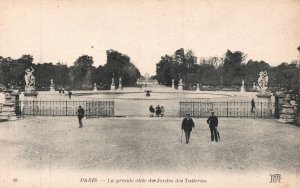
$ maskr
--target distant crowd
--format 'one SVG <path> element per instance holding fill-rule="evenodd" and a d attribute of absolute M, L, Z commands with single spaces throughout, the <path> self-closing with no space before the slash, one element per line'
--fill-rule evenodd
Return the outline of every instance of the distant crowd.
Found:
<path fill-rule="evenodd" d="M 71 89 L 70 91 L 69 89 L 66 93 L 64 88 L 58 88 L 58 90 L 59 94 L 64 95 L 68 95 L 69 97 L 70 100 L 72 95 Z"/>
<path fill-rule="evenodd" d="M 151 105 L 149 108 L 150 113 L 150 117 L 154 117 L 155 114 L 157 118 L 158 117 L 160 116 L 163 117 L 165 112 L 165 108 L 163 106 L 157 105 L 157 107 L 155 108 Z"/>

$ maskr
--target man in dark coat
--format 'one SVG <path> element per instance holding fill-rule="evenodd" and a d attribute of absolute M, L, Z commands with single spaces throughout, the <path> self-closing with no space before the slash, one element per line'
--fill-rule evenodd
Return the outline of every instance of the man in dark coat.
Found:
<path fill-rule="evenodd" d="M 192 128 L 196 127 L 195 126 L 193 121 L 191 117 L 190 119 L 190 115 L 191 114 L 187 113 L 185 118 L 184 118 L 182 122 L 181 129 L 184 130 L 185 134 L 186 142 L 187 145 L 189 142 L 190 134 L 192 130 Z"/>
<path fill-rule="evenodd" d="M 156 117 L 159 117 L 161 113 L 161 109 L 159 105 L 156 107 L 156 111 L 155 114 L 156 112 Z"/>
<path fill-rule="evenodd" d="M 253 98 L 251 101 L 251 113 L 254 113 L 255 107 L 255 102 Z"/>
<path fill-rule="evenodd" d="M 218 140 L 220 136 L 219 137 L 219 133 L 217 129 L 218 125 L 218 120 L 217 116 L 214 115 L 214 111 L 211 111 L 211 115 L 207 120 L 207 122 L 209 125 L 210 130 L 211 134 L 211 141 L 212 141 L 216 140 L 214 141 L 218 142 Z"/>
<path fill-rule="evenodd" d="M 150 113 L 150 117 L 153 117 L 153 115 L 155 112 L 155 110 L 153 106 L 151 105 L 149 108 Z"/>
<path fill-rule="evenodd" d="M 77 112 L 78 116 L 79 124 L 79 128 L 82 128 L 83 127 L 82 120 L 83 116 L 84 118 L 85 112 L 84 110 L 80 105 L 79 108 Z"/>

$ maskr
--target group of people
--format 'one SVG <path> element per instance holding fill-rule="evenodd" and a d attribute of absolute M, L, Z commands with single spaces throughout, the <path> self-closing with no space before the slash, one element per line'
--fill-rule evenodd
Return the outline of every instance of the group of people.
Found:
<path fill-rule="evenodd" d="M 58 88 L 59 94 L 65 95 L 65 89 L 63 88 L 59 88 L 59 90 Z M 72 94 L 71 89 L 70 91 L 69 89 L 67 93 L 66 93 L 69 97 L 70 100 L 72 96 Z"/>
<path fill-rule="evenodd" d="M 211 111 L 211 114 L 207 120 L 208 125 L 209 125 L 211 136 L 211 141 L 216 141 L 217 143 L 220 139 L 220 135 L 217 129 L 218 125 L 218 120 L 217 116 L 214 115 L 214 111 Z M 181 125 L 182 133 L 185 132 L 186 144 L 188 144 L 189 143 L 190 135 L 192 131 L 193 128 L 195 128 L 195 125 L 192 118 L 191 118 L 189 113 L 187 113 L 185 118 L 183 120 Z M 79 124 L 79 128 L 82 128 L 83 126 L 82 119 L 84 118 L 85 114 L 85 113 L 84 109 L 80 106 L 78 107 L 77 113 Z M 154 109 L 152 105 L 149 108 L 151 113 L 150 118 L 151 116 L 152 118 L 155 111 L 158 115 L 156 116 L 162 115 L 162 109 L 164 109 L 162 105 L 160 108 L 159 104 L 156 108 L 156 112 Z M 182 140 L 182 134 L 181 136 L 181 142 Z M 161 111 L 158 113 L 157 112 L 157 111 Z"/>
<path fill-rule="evenodd" d="M 154 113 L 156 116 L 156 117 L 160 117 L 159 116 L 163 117 L 165 112 L 165 108 L 164 107 L 159 105 L 155 108 L 151 105 L 149 108 L 150 113 L 150 117 L 154 117 Z"/>
<path fill-rule="evenodd" d="M 211 114 L 207 120 L 208 125 L 209 125 L 211 136 L 211 141 L 216 141 L 217 143 L 220 139 L 220 135 L 217 129 L 218 125 L 218 119 L 216 115 L 215 117 L 214 111 L 211 111 Z M 181 125 L 182 133 L 185 132 L 186 144 L 190 143 L 189 142 L 190 137 L 190 133 L 191 133 L 193 128 L 195 128 L 195 125 L 192 118 L 191 118 L 189 113 L 187 113 L 185 118 L 183 120 Z M 181 137 L 181 142 L 182 140 L 182 135 Z"/>

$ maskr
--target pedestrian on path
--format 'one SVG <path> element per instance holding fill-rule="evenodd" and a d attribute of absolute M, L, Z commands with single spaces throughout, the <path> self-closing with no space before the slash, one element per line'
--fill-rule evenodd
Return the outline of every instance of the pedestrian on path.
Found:
<path fill-rule="evenodd" d="M 161 109 L 159 105 L 156 107 L 156 109 L 155 114 L 156 112 L 156 117 L 159 117 L 161 113 Z"/>
<path fill-rule="evenodd" d="M 69 99 L 71 99 L 72 94 L 71 90 L 68 91 Z"/>
<path fill-rule="evenodd" d="M 195 128 L 195 126 L 192 118 L 190 118 L 190 114 L 188 113 L 187 113 L 185 118 L 184 118 L 182 122 L 181 129 L 185 132 L 186 144 L 190 143 L 189 142 L 190 136 L 190 134 L 193 128 Z"/>
<path fill-rule="evenodd" d="M 154 117 L 155 110 L 153 106 L 151 105 L 149 108 L 150 113 L 150 117 Z"/>
<path fill-rule="evenodd" d="M 207 122 L 209 125 L 210 130 L 211 134 L 211 141 L 214 141 L 214 139 L 217 143 L 218 141 L 220 138 L 220 137 L 219 133 L 217 129 L 218 125 L 218 120 L 217 116 L 214 115 L 214 111 L 211 111 L 211 115 L 207 120 Z"/>
<path fill-rule="evenodd" d="M 165 109 L 162 105 L 161 107 L 161 117 L 163 117 L 165 112 Z"/>
<path fill-rule="evenodd" d="M 78 116 L 79 124 L 79 128 L 82 128 L 83 127 L 82 120 L 85 114 L 85 111 L 84 110 L 80 105 L 79 108 L 77 112 Z"/>
<path fill-rule="evenodd" d="M 255 102 L 253 98 L 251 101 L 251 113 L 254 113 L 255 107 Z"/>

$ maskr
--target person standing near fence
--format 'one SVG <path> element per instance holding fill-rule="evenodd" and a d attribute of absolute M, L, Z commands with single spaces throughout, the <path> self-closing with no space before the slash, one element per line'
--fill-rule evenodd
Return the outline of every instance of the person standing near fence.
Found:
<path fill-rule="evenodd" d="M 255 102 L 253 98 L 251 101 L 251 113 L 254 113 L 255 107 Z"/>
<path fill-rule="evenodd" d="M 72 94 L 71 90 L 68 91 L 69 99 L 71 99 Z"/>
<path fill-rule="evenodd" d="M 79 108 L 77 112 L 79 123 L 79 128 L 82 128 L 83 127 L 82 120 L 83 116 L 84 118 L 85 112 L 84 110 L 80 105 Z"/>
<path fill-rule="evenodd" d="M 184 118 L 182 122 L 181 129 L 185 132 L 186 144 L 190 143 L 189 142 L 190 134 L 192 130 L 192 128 L 195 128 L 195 126 L 192 118 L 190 118 L 190 114 L 188 113 L 187 113 L 185 118 Z"/>
<path fill-rule="evenodd" d="M 217 129 L 218 125 L 218 120 L 217 116 L 214 115 L 214 111 L 211 111 L 211 115 L 207 120 L 207 122 L 209 125 L 210 130 L 211 134 L 211 141 L 214 141 L 214 139 L 217 143 L 218 141 L 220 138 L 220 137 L 219 133 Z"/>

